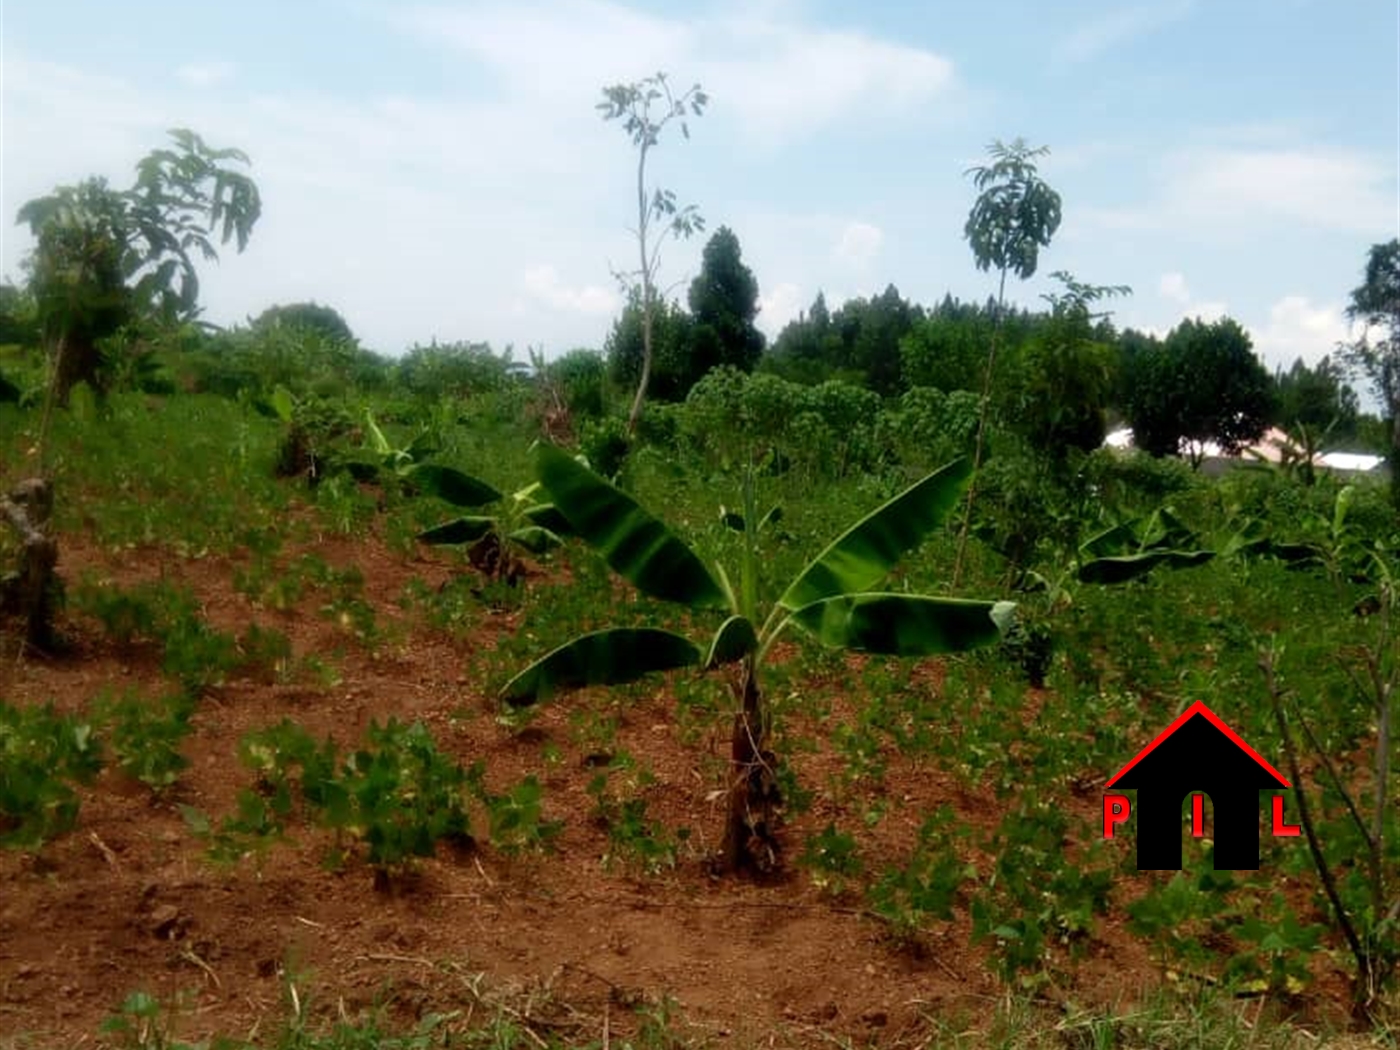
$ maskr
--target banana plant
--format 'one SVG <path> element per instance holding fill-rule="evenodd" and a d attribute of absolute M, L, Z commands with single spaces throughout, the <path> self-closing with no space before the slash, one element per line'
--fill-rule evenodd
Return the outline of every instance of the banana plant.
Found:
<path fill-rule="evenodd" d="M 416 539 L 426 544 L 456 546 L 468 544 L 467 555 L 471 564 L 489 578 L 515 585 L 524 571 L 523 563 L 515 552 L 516 548 L 538 555 L 560 545 L 571 530 L 568 522 L 553 505 L 537 499 L 542 487 L 538 481 L 513 493 L 496 514 L 462 515 L 423 531 Z M 506 499 L 498 494 L 473 507 Z"/>
<path fill-rule="evenodd" d="M 1009 625 L 1015 603 L 874 591 L 899 560 L 940 525 L 956 503 L 972 471 L 963 458 L 925 477 L 851 526 L 811 561 L 766 610 L 760 610 L 758 593 L 759 527 L 753 470 L 744 476 L 743 509 L 731 522 L 743 525 L 743 558 L 737 591 L 722 565 L 709 565 L 664 524 L 626 494 L 558 448 L 542 444 L 535 449 L 539 481 L 575 535 L 599 550 L 611 568 L 648 596 L 702 610 L 728 613 L 705 649 L 679 633 L 652 627 L 606 629 L 587 633 L 556 648 L 517 674 L 501 691 L 503 702 L 522 707 L 564 689 L 629 682 L 654 672 L 693 666 L 729 669 L 736 702 L 731 741 L 731 775 L 726 822 L 719 861 L 723 870 L 771 870 L 778 861 L 774 814 L 778 799 L 759 673 L 777 638 L 794 628 L 825 646 L 878 654 L 919 656 L 962 651 L 996 642 Z"/>

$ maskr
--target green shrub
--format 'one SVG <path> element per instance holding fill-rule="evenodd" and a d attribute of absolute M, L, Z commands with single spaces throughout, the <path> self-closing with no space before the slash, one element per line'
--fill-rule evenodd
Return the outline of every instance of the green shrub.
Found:
<path fill-rule="evenodd" d="M 0 701 L 0 846 L 33 850 L 47 840 L 71 829 L 76 822 L 80 801 L 73 784 L 88 784 L 96 776 L 102 765 L 101 752 L 90 725 L 78 719 L 57 714 L 51 703 L 41 708 L 18 708 Z"/>

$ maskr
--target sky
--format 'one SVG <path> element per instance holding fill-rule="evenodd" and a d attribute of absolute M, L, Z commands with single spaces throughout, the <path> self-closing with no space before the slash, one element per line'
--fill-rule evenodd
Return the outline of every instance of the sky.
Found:
<path fill-rule="evenodd" d="M 916 303 L 994 295 L 995 275 L 978 272 L 962 229 L 976 192 L 966 174 L 995 139 L 1049 146 L 1039 174 L 1063 196 L 1064 220 L 1031 280 L 1008 284 L 1012 301 L 1037 308 L 1059 269 L 1089 283 L 1131 285 L 1134 294 L 1113 304 L 1115 323 L 1163 334 L 1185 317 L 1234 317 L 1270 368 L 1319 359 L 1349 334 L 1344 312 L 1371 245 L 1400 235 L 1400 7 L 1395 0 L 984 0 L 918 4 L 896 0 L 698 0 L 690 5 L 594 0 L 167 2 L 143 0 L 0 0 L 0 274 L 18 282 L 33 239 L 12 219 L 24 201 L 93 174 L 127 187 L 137 161 L 179 126 L 249 155 L 264 209 L 244 254 L 230 246 L 200 272 L 206 321 L 240 324 L 274 303 L 313 300 L 339 309 L 363 344 L 391 356 L 431 339 L 542 349 L 550 358 L 575 347 L 602 347 L 623 300 L 613 273 L 635 258 L 635 150 L 621 127 L 595 110 L 604 87 L 665 71 L 680 90 L 699 82 L 711 101 L 684 138 L 669 126 L 649 161 L 648 180 L 736 233 L 761 290 L 759 324 L 772 338 L 823 290 L 830 305 L 893 285 Z M 683 299 L 708 233 L 665 247 L 659 280 Z"/>

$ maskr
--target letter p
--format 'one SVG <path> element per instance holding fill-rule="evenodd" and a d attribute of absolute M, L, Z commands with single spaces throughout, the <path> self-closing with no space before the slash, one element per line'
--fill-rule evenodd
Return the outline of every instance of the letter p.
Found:
<path fill-rule="evenodd" d="M 1104 795 L 1103 804 L 1103 838 L 1108 839 L 1114 838 L 1114 826 L 1128 820 L 1130 815 L 1130 802 L 1127 796 L 1116 794 Z"/>

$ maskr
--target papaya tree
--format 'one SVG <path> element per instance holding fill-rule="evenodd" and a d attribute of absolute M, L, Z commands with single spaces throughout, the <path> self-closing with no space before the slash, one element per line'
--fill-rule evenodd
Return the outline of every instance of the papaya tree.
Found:
<path fill-rule="evenodd" d="M 172 147 L 154 150 L 138 164 L 134 186 L 119 191 L 99 177 L 55 188 L 50 194 L 27 201 L 19 210 L 17 221 L 28 225 L 37 243 L 27 263 L 42 332 L 53 358 L 53 392 L 59 404 L 66 404 L 68 392 L 78 383 L 101 384 L 102 341 L 140 320 L 183 321 L 197 316 L 199 284 L 194 259 L 217 260 L 216 244 L 234 242 L 241 253 L 261 212 L 261 199 L 254 181 L 238 168 L 250 162 L 238 149 L 212 149 L 192 130 L 171 130 Z"/>
<path fill-rule="evenodd" d="M 523 707 L 562 689 L 629 682 L 654 672 L 690 667 L 727 668 L 736 703 L 731 742 L 731 777 L 720 861 L 723 870 L 768 871 L 778 863 L 773 814 L 778 798 L 759 672 L 777 639 L 791 627 L 826 646 L 876 654 L 921 656 L 962 651 L 996 642 L 1010 622 L 1015 604 L 874 590 L 900 560 L 945 520 L 971 474 L 971 465 L 962 458 L 923 478 L 852 525 L 811 561 L 766 609 L 760 609 L 758 590 L 759 528 L 753 471 L 747 473 L 743 490 L 743 561 L 737 591 L 722 565 L 710 566 L 665 525 L 626 494 L 558 448 L 541 444 L 536 449 L 539 482 L 574 534 L 597 549 L 613 569 L 648 596 L 702 610 L 728 613 L 705 649 L 679 633 L 653 627 L 603 629 L 581 635 L 545 655 L 511 679 L 500 692 L 506 703 Z"/>

